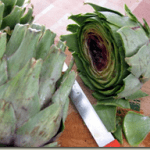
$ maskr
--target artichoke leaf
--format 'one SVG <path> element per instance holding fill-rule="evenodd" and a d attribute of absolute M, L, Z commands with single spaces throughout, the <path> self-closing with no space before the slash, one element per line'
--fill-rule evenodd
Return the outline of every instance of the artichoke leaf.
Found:
<path fill-rule="evenodd" d="M 116 139 L 122 144 L 123 144 L 123 140 L 122 131 L 122 127 L 119 123 L 119 125 L 117 125 L 116 130 L 113 134 Z"/>
<path fill-rule="evenodd" d="M 92 13 L 87 13 L 83 15 L 82 14 L 72 15 L 67 19 L 72 19 L 74 21 L 78 24 L 80 25 L 84 24 L 84 21 L 90 17 L 94 17 L 96 15 Z"/>
<path fill-rule="evenodd" d="M 77 34 L 75 33 L 67 35 L 61 35 L 60 39 L 63 41 L 67 41 L 67 43 L 66 43 L 69 48 L 70 51 L 72 52 L 76 51 L 77 53 L 79 51 L 79 47 L 77 43 Z"/>
<path fill-rule="evenodd" d="M 125 97 L 125 98 L 130 95 L 131 95 L 137 91 L 140 90 L 140 89 L 142 85 L 142 84 L 139 79 L 134 76 L 135 75 L 130 74 L 124 79 L 123 79 L 125 86 L 123 91 L 119 93 L 118 93 L 116 98 L 118 98 Z"/>
<path fill-rule="evenodd" d="M 43 25 L 36 23 L 32 23 L 30 26 L 32 29 L 41 30 L 42 34 L 43 33 L 46 31 L 46 27 Z"/>
<path fill-rule="evenodd" d="M 20 24 L 25 24 L 29 22 L 31 21 L 29 20 L 32 20 L 33 9 L 32 8 L 28 8 L 28 12 L 23 16 L 20 18 Z"/>
<path fill-rule="evenodd" d="M 11 27 L 9 28 L 12 29 L 13 29 L 17 23 L 20 23 L 20 19 L 22 15 L 22 14 L 24 11 L 21 7 L 15 6 L 11 13 L 7 15 L 7 16 L 3 18 L 3 21 L 1 27 L 3 29 L 7 26 Z"/>
<path fill-rule="evenodd" d="M 37 114 L 28 120 L 28 122 L 27 122 L 17 130 L 15 141 L 15 145 L 17 146 L 24 147 L 39 147 L 43 145 L 49 141 L 57 132 L 59 128 L 60 124 L 61 117 L 61 113 L 62 109 L 60 105 L 57 104 L 59 103 L 55 103 L 53 104 L 41 111 Z"/>
<path fill-rule="evenodd" d="M 60 40 L 59 40 L 57 44 L 57 47 L 63 52 L 65 52 L 66 48 L 66 46 L 65 42 L 64 42 Z"/>
<path fill-rule="evenodd" d="M 4 52 L 5 54 L 6 48 L 6 41 L 7 43 L 6 33 L 1 33 L 0 31 L 0 59 L 2 59 Z"/>
<path fill-rule="evenodd" d="M 10 13 L 15 5 L 17 1 L 18 0 L 10 0 L 12 1 L 8 0 L 0 0 L 4 3 L 5 7 L 4 12 L 4 17 Z"/>
<path fill-rule="evenodd" d="M 1 73 L 0 80 L 0 86 L 5 83 L 8 79 L 7 68 L 7 63 L 6 58 L 2 58 L 4 59 L 0 60 L 0 75 Z"/>
<path fill-rule="evenodd" d="M 34 61 L 36 60 L 32 59 L 26 65 L 17 75 L 10 80 L 4 84 L 0 86 L 1 95 L 0 99 L 4 99 L 7 101 L 12 103 L 16 112 L 16 116 L 18 121 L 17 127 L 18 126 L 28 119 L 34 114 L 36 114 L 39 110 L 39 100 L 37 96 L 35 97 L 34 97 L 37 92 L 38 92 L 39 86 L 39 76 L 42 64 L 42 61 L 40 60 Z"/>
<path fill-rule="evenodd" d="M 59 88 L 57 89 L 52 98 L 52 102 L 55 103 L 59 103 L 59 105 L 61 105 L 63 107 L 69 94 L 71 91 L 72 86 L 75 80 L 76 75 L 74 71 L 71 71 L 61 84 Z"/>
<path fill-rule="evenodd" d="M 7 56 L 8 57 L 10 56 L 17 51 L 17 50 L 21 44 L 22 41 L 26 33 L 27 29 L 29 26 L 28 24 L 26 25 L 17 24 L 14 29 L 10 39 L 7 44 L 5 53 Z"/>
<path fill-rule="evenodd" d="M 123 130 L 127 139 L 128 143 L 132 146 L 137 146 L 143 141 L 146 136 L 150 131 L 150 117 L 146 116 L 130 111 L 129 111 L 125 117 L 123 123 Z"/>
<path fill-rule="evenodd" d="M 125 55 L 126 57 L 130 57 L 134 55 L 138 52 L 139 48 L 145 44 L 149 41 L 149 39 L 146 34 L 144 30 L 143 32 L 143 29 L 139 26 L 133 27 L 125 26 L 121 28 L 117 31 L 120 35 L 121 36 L 125 51 Z"/>
<path fill-rule="evenodd" d="M 132 73 L 133 74 L 138 78 L 141 77 L 140 80 L 141 78 L 145 78 L 149 79 L 150 77 L 150 51 L 149 52 L 150 47 L 150 43 L 148 41 L 148 43 L 141 47 L 137 53 L 133 56 L 132 57 L 128 57 L 125 59 L 127 63 L 128 63 L 130 67 L 129 69 Z"/>
<path fill-rule="evenodd" d="M 77 32 L 77 31 L 79 28 L 80 27 L 76 24 L 69 24 L 67 27 L 67 31 L 71 31 L 73 33 Z"/>
<path fill-rule="evenodd" d="M 106 100 L 98 101 L 97 104 L 100 105 L 111 106 L 115 106 L 123 108 L 127 108 L 130 109 L 130 104 L 128 100 L 124 99 L 104 99 Z"/>
<path fill-rule="evenodd" d="M 105 126 L 109 132 L 113 132 L 116 131 L 116 110 L 117 112 L 116 106 L 107 106 L 101 105 L 97 104 L 99 105 L 94 106 L 94 108 L 100 118 Z"/>
<path fill-rule="evenodd" d="M 27 62 L 33 57 L 34 57 L 36 52 L 35 53 L 37 43 L 41 35 L 41 31 L 35 31 L 34 29 L 28 28 L 28 29 L 25 36 L 24 37 L 24 38 L 21 43 L 21 44 L 18 49 L 13 55 L 9 57 L 7 63 L 8 61 L 8 72 L 10 80 L 22 67 L 24 67 Z"/>
<path fill-rule="evenodd" d="M 122 16 L 124 15 L 119 12 L 111 9 L 110 9 L 103 7 L 97 5 L 92 3 L 84 3 L 86 4 L 90 4 L 88 5 L 92 6 L 95 11 L 107 11 L 105 12 L 109 11 L 107 12 L 112 12 L 121 16 Z"/>
<path fill-rule="evenodd" d="M 36 50 L 36 59 L 42 58 L 44 60 L 50 52 L 52 52 L 53 49 L 51 47 L 51 49 L 49 48 L 53 45 L 51 44 L 54 44 L 54 39 L 56 36 L 57 35 L 48 29 L 43 33 L 43 35 L 38 44 Z"/>
<path fill-rule="evenodd" d="M 130 100 L 134 100 L 140 98 L 148 96 L 149 95 L 141 90 L 139 90 L 129 96 L 125 97 Z"/>
<path fill-rule="evenodd" d="M 44 145 L 44 147 L 59 147 L 57 142 L 55 142 L 48 144 Z"/>
<path fill-rule="evenodd" d="M 13 107 L 11 103 L 4 101 L 6 100 L 1 99 L 0 102 L 0 143 L 6 144 L 10 144 L 12 141 L 13 140 L 16 128 L 16 118 L 15 113 Z"/>
<path fill-rule="evenodd" d="M 3 18 L 4 6 L 4 2 L 3 4 L 0 0 L 0 29 L 1 27 L 1 26 Z"/>
<path fill-rule="evenodd" d="M 66 55 L 64 53 L 60 52 L 56 46 L 55 46 L 50 49 L 54 49 L 52 51 L 47 57 L 44 61 L 43 64 L 40 76 L 40 83 L 39 92 L 41 107 L 47 103 L 50 99 L 54 93 L 55 89 L 55 86 L 57 81 L 61 76 L 63 65 L 66 58 Z"/>
<path fill-rule="evenodd" d="M 17 0 L 16 5 L 21 6 L 24 4 L 25 0 Z"/>

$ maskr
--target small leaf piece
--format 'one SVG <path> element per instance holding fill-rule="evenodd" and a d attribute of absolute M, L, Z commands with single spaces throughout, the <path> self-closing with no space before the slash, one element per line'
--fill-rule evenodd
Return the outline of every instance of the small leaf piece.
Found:
<path fill-rule="evenodd" d="M 137 146 L 143 141 L 146 136 L 150 131 L 150 117 L 146 116 L 130 111 L 129 111 L 125 117 L 123 123 L 123 129 L 128 142 L 131 146 Z"/>

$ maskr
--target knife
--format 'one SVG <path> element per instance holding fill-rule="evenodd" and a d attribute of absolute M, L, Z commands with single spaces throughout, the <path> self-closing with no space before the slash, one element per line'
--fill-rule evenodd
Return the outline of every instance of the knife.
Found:
<path fill-rule="evenodd" d="M 120 147 L 120 143 L 116 140 L 110 132 L 109 133 L 101 120 L 94 109 L 90 102 L 87 98 L 77 81 L 75 81 L 71 90 L 70 97 L 70 98 L 78 111 L 84 122 L 95 140 L 99 147 Z M 67 65 L 65 63 L 63 69 L 67 69 Z"/>

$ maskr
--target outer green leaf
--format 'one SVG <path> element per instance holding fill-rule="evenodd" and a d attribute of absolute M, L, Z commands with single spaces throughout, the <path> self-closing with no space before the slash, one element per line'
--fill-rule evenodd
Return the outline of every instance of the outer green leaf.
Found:
<path fill-rule="evenodd" d="M 129 69 L 132 73 L 133 74 L 138 78 L 140 77 L 142 78 L 146 78 L 148 80 L 150 77 L 150 50 L 149 52 L 150 47 L 150 43 L 148 43 L 146 44 L 140 48 L 138 52 L 133 56 L 132 57 L 126 58 L 126 62 L 131 66 Z"/>
<path fill-rule="evenodd" d="M 62 109 L 58 103 L 55 103 L 53 104 L 41 111 L 33 117 L 26 123 L 21 127 L 17 130 L 17 135 L 15 140 L 15 144 L 16 146 L 25 147 L 39 147 L 46 143 L 56 134 L 58 130 L 60 125 L 61 115 L 61 111 Z"/>
<path fill-rule="evenodd" d="M 73 33 L 77 32 L 77 31 L 79 27 L 77 24 L 70 24 L 67 26 L 67 30 L 72 32 Z"/>
<path fill-rule="evenodd" d="M 25 66 L 25 65 L 31 58 L 35 56 L 36 45 L 41 35 L 41 31 L 36 31 L 30 28 L 27 31 L 26 35 L 23 40 L 17 51 L 16 51 L 14 55 L 10 56 L 8 60 L 8 68 L 9 78 L 12 78 L 21 68 Z M 20 59 L 21 58 L 23 59 Z"/>
<path fill-rule="evenodd" d="M 121 125 L 117 125 L 117 129 L 116 130 L 113 134 L 116 139 L 122 144 L 123 144 L 123 140 L 122 131 L 122 126 Z"/>
<path fill-rule="evenodd" d="M 79 49 L 77 42 L 77 37 L 76 33 L 72 33 L 74 34 L 67 35 L 63 35 L 59 38 L 63 41 L 67 41 L 67 43 L 66 43 L 69 48 L 70 51 L 72 52 L 76 51 L 77 53 Z"/>
<path fill-rule="evenodd" d="M 145 115 L 138 114 L 134 112 L 129 111 L 125 117 L 124 119 L 123 126 L 124 132 L 126 137 L 128 141 L 131 146 L 138 146 L 140 142 L 142 142 L 146 136 L 150 131 L 150 118 L 147 116 L 143 116 Z"/>
<path fill-rule="evenodd" d="M 105 12 L 109 11 L 107 12 L 112 12 L 117 14 L 121 16 L 123 16 L 120 12 L 116 11 L 103 7 L 99 6 L 95 4 L 90 3 L 86 3 L 84 4 L 88 4 L 92 6 L 95 11 L 107 11 Z"/>
<path fill-rule="evenodd" d="M 13 104 L 18 122 L 17 121 L 17 126 L 20 126 L 23 122 L 28 120 L 28 119 L 39 111 L 39 100 L 37 96 L 35 97 L 36 93 L 37 94 L 39 87 L 39 74 L 41 69 L 42 61 L 40 60 L 37 61 L 33 60 L 27 63 L 25 67 L 13 78 L 1 86 L 0 87 L 0 99 L 5 99 L 5 100 L 10 102 Z"/>
<path fill-rule="evenodd" d="M 131 100 L 138 99 L 139 98 L 148 96 L 148 94 L 147 94 L 141 90 L 139 90 L 129 96 L 126 97 L 126 98 Z"/>
<path fill-rule="evenodd" d="M 125 85 L 124 90 L 118 94 L 118 98 L 122 97 L 126 97 L 132 94 L 133 93 L 134 93 L 139 90 L 140 90 L 140 89 L 142 85 L 138 78 L 137 78 L 133 75 L 131 74 L 129 75 L 123 80 Z"/>
<path fill-rule="evenodd" d="M 60 86 L 55 93 L 52 98 L 52 102 L 55 103 L 59 103 L 59 105 L 61 105 L 63 107 L 65 103 L 65 101 L 66 101 L 71 90 L 73 84 L 75 80 L 75 76 L 76 76 L 74 71 L 70 72 L 66 78 L 61 84 Z"/>
<path fill-rule="evenodd" d="M 1 138 L 0 143 L 6 144 L 10 144 L 10 143 L 12 140 L 13 139 L 16 127 L 16 119 L 14 110 L 11 103 L 9 103 L 4 100 L 0 100 L 0 140 Z"/>
<path fill-rule="evenodd" d="M 39 93 L 41 106 L 42 106 L 48 102 L 50 101 L 50 99 L 54 93 L 55 89 L 56 83 L 61 76 L 62 70 L 63 65 L 66 58 L 66 55 L 58 50 L 56 47 L 53 47 L 51 51 L 53 52 L 49 53 L 45 60 L 44 60 L 41 72 L 40 79 L 40 86 Z"/>
<path fill-rule="evenodd" d="M 22 17 L 20 18 L 20 22 L 21 24 L 25 24 L 29 22 L 30 22 L 31 18 L 32 20 L 33 9 L 32 8 L 28 8 L 28 12 Z"/>
<path fill-rule="evenodd" d="M 1 33 L 0 31 L 0 58 L 1 60 L 6 49 L 6 44 L 7 40 L 6 37 L 6 33 Z"/>
<path fill-rule="evenodd" d="M 3 17 L 4 7 L 4 2 L 3 4 L 0 0 L 0 29 L 1 27 Z"/>
<path fill-rule="evenodd" d="M 4 16 L 1 28 L 3 29 L 7 26 L 9 26 L 12 30 L 14 28 L 16 24 L 20 22 L 20 18 L 21 18 L 23 12 L 22 8 L 21 8 L 17 6 L 15 6 L 11 13 L 5 17 Z"/>
<path fill-rule="evenodd" d="M 49 48 L 53 45 L 51 44 L 54 44 L 54 39 L 56 35 L 56 34 L 51 31 L 48 29 L 44 32 L 44 33 L 38 44 L 38 45 L 36 49 L 36 59 L 42 58 L 44 60 L 48 54 L 53 50 Z"/>
<path fill-rule="evenodd" d="M 24 4 L 25 0 L 17 0 L 17 1 L 16 5 L 21 6 Z"/>
<path fill-rule="evenodd" d="M 135 27 L 131 27 L 125 26 L 123 27 L 117 31 L 120 35 L 122 39 L 122 41 L 124 45 L 125 52 L 125 56 L 129 57 L 132 56 L 137 53 L 140 47 L 144 45 L 144 44 L 148 42 L 149 39 L 148 38 L 146 34 L 140 26 Z"/>
<path fill-rule="evenodd" d="M 102 101 L 98 101 L 97 104 L 100 105 L 104 105 L 113 106 L 117 106 L 122 108 L 126 108 L 130 109 L 130 104 L 128 100 L 122 99 L 115 99 L 111 98 L 113 99 L 107 99 Z"/>
<path fill-rule="evenodd" d="M 94 107 L 94 108 L 100 118 L 109 132 L 114 132 L 116 129 L 116 107 L 114 106 L 107 106 L 101 105 L 97 105 L 95 106 Z"/>
<path fill-rule="evenodd" d="M 5 5 L 4 13 L 4 17 L 10 13 L 15 5 L 17 1 L 18 0 L 1 0 Z"/>
<path fill-rule="evenodd" d="M 7 69 L 7 62 L 5 58 L 4 57 L 1 61 L 0 59 L 0 75 L 1 73 L 0 80 L 0 85 L 4 84 L 6 82 L 8 78 Z"/>
<path fill-rule="evenodd" d="M 25 25 L 17 24 L 14 29 L 10 39 L 8 43 L 7 44 L 5 55 L 6 53 L 7 57 L 11 56 L 14 52 L 16 52 L 20 45 L 26 33 L 27 29 L 29 26 L 30 25 Z"/>

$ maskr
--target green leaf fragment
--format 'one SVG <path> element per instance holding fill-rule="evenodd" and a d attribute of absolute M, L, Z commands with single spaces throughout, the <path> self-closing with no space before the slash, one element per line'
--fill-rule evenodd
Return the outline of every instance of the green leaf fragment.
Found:
<path fill-rule="evenodd" d="M 122 144 L 123 144 L 123 140 L 122 131 L 122 126 L 121 125 L 117 125 L 116 130 L 113 134 L 116 139 Z"/>
<path fill-rule="evenodd" d="M 131 111 L 129 111 L 125 117 L 123 123 L 123 129 L 128 142 L 131 146 L 137 146 L 143 141 L 146 136 L 150 131 L 150 118 L 147 116 L 142 115 Z"/>
<path fill-rule="evenodd" d="M 98 105 L 94 106 L 94 108 L 100 118 L 105 126 L 109 132 L 114 132 L 116 129 L 116 107 L 114 106 L 107 106 L 96 104 Z"/>

